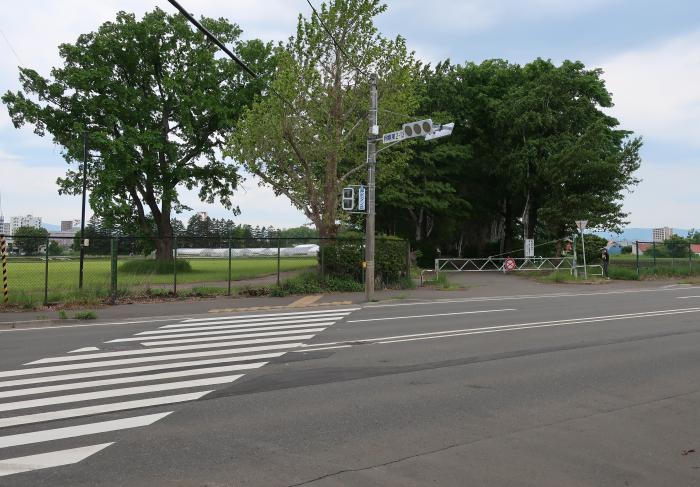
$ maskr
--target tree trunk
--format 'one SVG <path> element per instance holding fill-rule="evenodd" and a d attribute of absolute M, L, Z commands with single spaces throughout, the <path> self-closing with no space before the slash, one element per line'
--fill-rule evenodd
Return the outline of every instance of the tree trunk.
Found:
<path fill-rule="evenodd" d="M 510 198 L 506 198 L 504 206 L 505 207 L 504 228 L 504 234 L 500 252 L 503 253 L 510 250 L 512 245 L 512 234 L 513 230 L 512 213 L 512 204 Z"/>
<path fill-rule="evenodd" d="M 156 260 L 163 261 L 170 261 L 174 259 L 173 252 L 173 229 L 169 211 L 163 211 L 158 219 L 156 219 L 157 235 L 155 239 L 156 255 Z"/>
<path fill-rule="evenodd" d="M 537 208 L 535 200 L 530 189 L 528 189 L 528 192 L 525 206 L 522 217 L 523 225 L 523 239 L 530 239 L 534 238 L 536 223 L 537 225 Z"/>

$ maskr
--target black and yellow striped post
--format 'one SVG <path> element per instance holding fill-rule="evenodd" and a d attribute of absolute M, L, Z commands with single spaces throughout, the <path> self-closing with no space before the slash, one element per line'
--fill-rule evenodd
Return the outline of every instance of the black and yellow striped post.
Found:
<path fill-rule="evenodd" d="M 3 303 L 6 304 L 9 302 L 9 290 L 8 286 L 7 263 L 7 242 L 4 235 L 0 233 L 0 255 L 2 270 L 2 279 L 3 299 Z"/>

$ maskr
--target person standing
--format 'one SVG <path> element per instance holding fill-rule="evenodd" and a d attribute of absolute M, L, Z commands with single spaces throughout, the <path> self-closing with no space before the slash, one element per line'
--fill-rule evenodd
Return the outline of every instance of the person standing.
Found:
<path fill-rule="evenodd" d="M 607 248 L 602 248 L 601 251 L 601 258 L 603 270 L 603 275 L 605 278 L 609 278 L 608 271 L 609 262 L 610 258 Z"/>

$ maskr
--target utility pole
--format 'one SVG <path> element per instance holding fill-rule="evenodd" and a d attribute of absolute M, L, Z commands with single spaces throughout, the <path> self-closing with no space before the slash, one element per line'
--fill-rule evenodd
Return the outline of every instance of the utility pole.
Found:
<path fill-rule="evenodd" d="M 86 128 L 83 132 L 84 154 L 84 158 L 82 174 L 83 178 L 82 181 L 82 210 L 81 223 L 80 246 L 79 278 L 79 289 L 83 289 L 84 265 L 84 259 L 85 249 L 84 245 L 85 239 L 85 225 L 86 203 L 87 172 L 88 156 L 88 132 Z"/>
<path fill-rule="evenodd" d="M 366 238 L 365 261 L 366 265 L 365 282 L 366 299 L 371 302 L 374 298 L 375 270 L 375 196 L 376 190 L 375 185 L 378 129 L 378 108 L 377 75 L 373 73 L 370 77 L 370 97 L 369 128 L 367 148 L 368 180 L 367 179 L 368 198 L 366 228 Z"/>

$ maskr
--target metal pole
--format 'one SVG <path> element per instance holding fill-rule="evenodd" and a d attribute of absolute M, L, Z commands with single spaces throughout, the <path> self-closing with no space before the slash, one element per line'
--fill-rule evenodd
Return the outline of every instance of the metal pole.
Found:
<path fill-rule="evenodd" d="M 690 243 L 688 243 L 688 248 L 689 268 L 689 275 L 692 275 L 692 244 Z"/>
<path fill-rule="evenodd" d="M 118 238 L 112 238 L 111 241 L 111 303 L 113 306 L 116 302 L 117 296 L 117 267 L 118 245 Z"/>
<path fill-rule="evenodd" d="M 639 251 L 640 253 L 639 245 L 639 241 L 636 241 L 635 243 L 636 259 L 636 266 L 637 274 L 638 280 L 640 276 L 639 257 Z"/>
<path fill-rule="evenodd" d="M 581 231 L 582 245 L 583 260 L 584 268 L 584 277 L 587 281 L 588 276 L 587 275 L 587 267 L 585 249 L 585 240 L 583 231 Z"/>
<path fill-rule="evenodd" d="M 173 264 L 174 277 L 173 286 L 173 293 L 176 297 L 177 293 L 177 241 L 176 237 L 173 237 L 173 257 L 174 255 Z"/>
<path fill-rule="evenodd" d="M 657 266 L 656 257 L 656 242 L 653 242 L 653 263 L 654 271 L 655 275 L 657 271 L 656 264 Z"/>
<path fill-rule="evenodd" d="M 88 131 L 84 129 L 83 133 L 84 157 L 82 175 L 82 202 L 81 225 L 80 257 L 79 268 L 79 289 L 83 289 L 84 269 L 84 260 L 85 250 L 84 246 L 85 236 L 85 225 L 86 203 L 87 174 L 88 152 Z"/>
<path fill-rule="evenodd" d="M 576 244 L 576 239 L 577 235 L 575 234 L 574 233 L 573 240 L 573 273 L 575 278 L 577 279 L 578 277 L 577 259 Z"/>
<path fill-rule="evenodd" d="M 232 244 L 230 235 L 229 234 L 228 243 L 228 283 L 227 296 L 231 296 L 231 292 L 232 270 Z"/>
<path fill-rule="evenodd" d="M 44 298 L 44 306 L 48 306 L 48 286 L 49 264 L 49 248 L 50 242 L 49 237 L 46 238 L 45 259 L 45 275 Z"/>
<path fill-rule="evenodd" d="M 9 301 L 8 274 L 7 273 L 7 258 L 8 254 L 7 247 L 7 242 L 4 235 L 0 233 L 0 256 L 2 268 L 2 278 L 3 296 L 2 300 L 3 304 L 7 304 Z"/>
<path fill-rule="evenodd" d="M 280 277 L 281 255 L 281 237 L 279 232 L 278 231 L 277 244 L 277 286 L 281 285 L 280 284 Z"/>
<path fill-rule="evenodd" d="M 368 135 L 367 150 L 368 178 L 367 182 L 368 190 L 367 220 L 366 223 L 366 253 L 365 257 L 366 265 L 366 269 L 365 288 L 367 301 L 372 301 L 374 297 L 375 265 L 374 261 L 375 253 L 375 183 L 377 144 L 377 136 L 373 131 L 378 124 L 377 119 L 378 104 L 377 81 L 377 76 L 373 73 L 370 77 L 370 107 L 369 120 L 370 130 Z"/>

